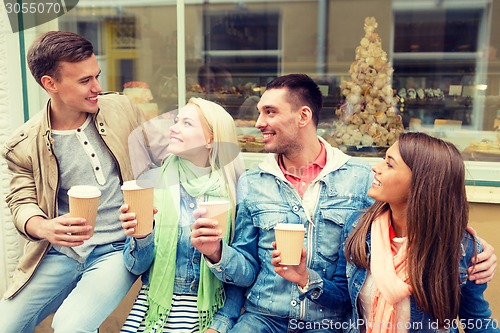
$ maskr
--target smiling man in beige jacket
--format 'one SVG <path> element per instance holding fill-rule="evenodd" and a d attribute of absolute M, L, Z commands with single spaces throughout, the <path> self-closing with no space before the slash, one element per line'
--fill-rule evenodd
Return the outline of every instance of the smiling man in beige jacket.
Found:
<path fill-rule="evenodd" d="M 8 289 L 0 303 L 0 313 L 5 314 L 0 321 L 0 332 L 7 333 L 32 332 L 37 324 L 50 314 L 56 312 L 52 324 L 55 332 L 95 332 L 108 315 L 115 309 L 136 279 L 124 266 L 122 251 L 125 238 L 119 219 L 119 208 L 123 201 L 120 185 L 124 181 L 133 178 L 128 151 L 128 135 L 143 122 L 143 114 L 135 108 L 127 97 L 117 94 L 103 94 L 98 79 L 101 72 L 90 41 L 74 33 L 53 31 L 44 34 L 35 41 L 28 52 L 28 64 L 35 79 L 51 96 L 45 108 L 18 129 L 2 149 L 2 153 L 12 174 L 11 188 L 7 198 L 17 229 L 29 241 Z M 93 185 L 101 191 L 96 223 L 92 237 L 85 233 L 92 229 L 83 218 L 70 218 L 67 192 L 73 185 Z"/>

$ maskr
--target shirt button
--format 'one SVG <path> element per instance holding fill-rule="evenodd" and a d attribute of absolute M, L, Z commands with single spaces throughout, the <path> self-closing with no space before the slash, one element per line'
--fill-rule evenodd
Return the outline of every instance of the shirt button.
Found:
<path fill-rule="evenodd" d="M 301 183 L 303 187 L 304 186 L 307 184 L 304 182 Z"/>
<path fill-rule="evenodd" d="M 290 304 L 291 304 L 292 307 L 295 307 L 297 304 L 298 303 L 294 300 L 292 300 Z"/>
<path fill-rule="evenodd" d="M 192 210 L 195 206 L 194 203 L 190 203 L 189 206 Z"/>
<path fill-rule="evenodd" d="M 297 212 L 299 210 L 298 206 L 293 206 L 292 210 L 295 212 Z"/>
<path fill-rule="evenodd" d="M 105 132 L 105 129 L 101 129 L 101 132 Z"/>

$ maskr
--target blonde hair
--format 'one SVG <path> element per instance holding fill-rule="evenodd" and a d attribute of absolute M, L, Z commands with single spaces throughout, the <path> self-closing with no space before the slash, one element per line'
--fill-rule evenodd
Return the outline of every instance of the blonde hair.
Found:
<path fill-rule="evenodd" d="M 245 170 L 237 137 L 236 128 L 232 116 L 220 105 L 210 101 L 200 98 L 191 98 L 187 103 L 196 105 L 201 113 L 201 117 L 205 119 L 212 137 L 209 161 L 212 171 L 220 171 L 226 183 L 227 188 L 231 205 L 232 217 L 231 240 L 234 233 L 235 224 L 236 200 L 236 191 L 238 179 Z"/>

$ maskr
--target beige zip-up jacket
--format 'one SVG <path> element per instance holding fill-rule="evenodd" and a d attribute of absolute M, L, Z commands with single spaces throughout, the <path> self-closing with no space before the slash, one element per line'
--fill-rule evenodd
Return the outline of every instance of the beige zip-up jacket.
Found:
<path fill-rule="evenodd" d="M 12 175 L 9 193 L 6 200 L 13 216 L 14 224 L 22 236 L 28 240 L 23 254 L 13 275 L 13 279 L 4 294 L 4 298 L 13 298 L 31 279 L 41 261 L 50 248 L 50 243 L 46 240 L 33 239 L 26 231 L 27 221 L 34 216 L 41 216 L 47 219 L 57 218 L 57 193 L 59 189 L 58 163 L 53 152 L 53 140 L 51 136 L 51 130 L 49 113 L 50 105 L 50 100 L 46 107 L 15 131 L 14 135 L 8 140 L 2 149 L 2 156 L 6 159 L 8 167 Z M 101 137 L 111 153 L 118 166 L 122 182 L 133 178 L 128 146 L 128 136 L 136 128 L 142 125 L 144 118 L 143 114 L 132 104 L 128 97 L 114 93 L 108 93 L 99 96 L 99 111 L 93 115 L 93 121 Z"/>

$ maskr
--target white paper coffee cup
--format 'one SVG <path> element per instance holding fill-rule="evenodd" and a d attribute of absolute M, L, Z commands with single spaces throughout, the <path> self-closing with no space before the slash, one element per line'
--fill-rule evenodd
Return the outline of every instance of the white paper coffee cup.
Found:
<path fill-rule="evenodd" d="M 280 264 L 283 265 L 297 265 L 300 263 L 301 253 L 303 246 L 305 231 L 305 227 L 301 224 L 278 223 L 274 228 L 276 243 L 276 247 L 280 252 L 281 261 Z"/>
<path fill-rule="evenodd" d="M 76 234 L 87 234 L 91 237 L 93 235 L 101 192 L 97 187 L 86 185 L 76 185 L 78 186 L 73 186 L 68 190 L 70 217 L 83 218 L 87 220 L 86 224 L 94 227 L 89 232 L 75 233 Z"/>
<path fill-rule="evenodd" d="M 133 236 L 144 236 L 152 232 L 153 228 L 154 188 L 153 182 L 146 180 L 132 180 L 124 182 L 121 187 L 124 197 L 124 201 L 129 207 L 128 212 L 134 212 L 136 215 L 137 224 Z"/>

